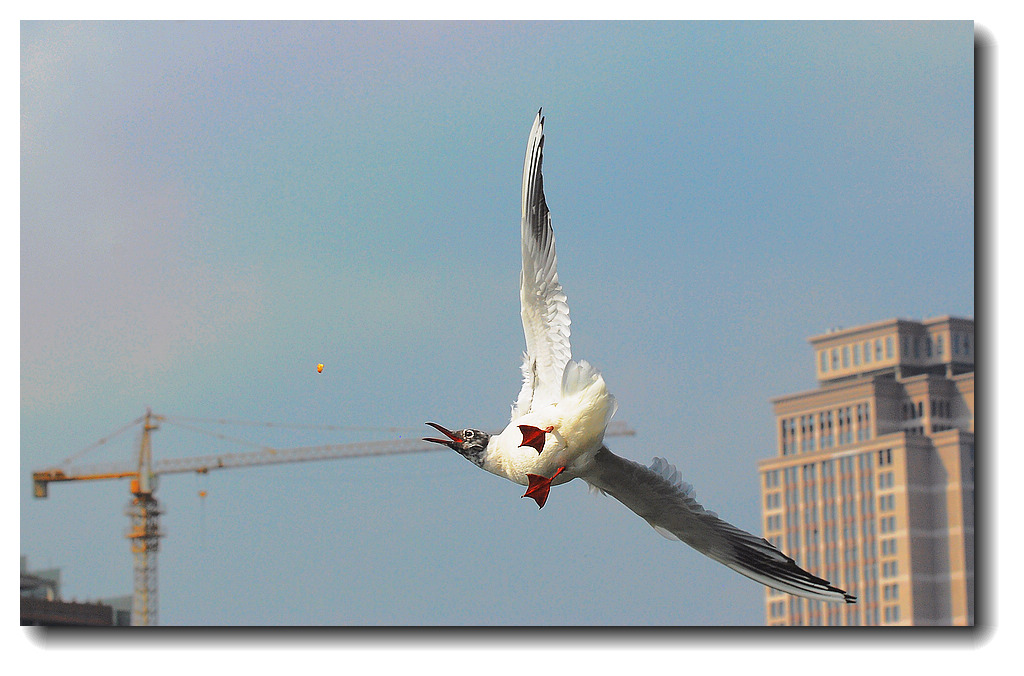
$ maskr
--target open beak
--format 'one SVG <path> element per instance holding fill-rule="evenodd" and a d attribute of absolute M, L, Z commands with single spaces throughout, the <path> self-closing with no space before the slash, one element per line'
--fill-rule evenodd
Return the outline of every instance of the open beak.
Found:
<path fill-rule="evenodd" d="M 451 431 L 438 424 L 430 422 L 425 423 L 436 429 L 448 437 L 448 439 L 428 438 L 423 438 L 423 440 L 448 446 L 454 450 L 456 449 L 456 445 L 465 443 L 466 441 Z"/>

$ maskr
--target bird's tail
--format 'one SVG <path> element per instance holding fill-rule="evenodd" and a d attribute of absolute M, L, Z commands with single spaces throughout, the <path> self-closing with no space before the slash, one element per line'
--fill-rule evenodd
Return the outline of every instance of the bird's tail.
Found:
<path fill-rule="evenodd" d="M 613 395 L 607 390 L 603 377 L 598 369 L 585 360 L 569 360 L 563 372 L 561 390 L 563 399 L 570 398 L 591 390 L 587 397 L 593 396 L 593 402 L 601 402 L 596 407 L 596 415 L 604 417 L 603 423 L 606 427 L 617 410 L 617 403 Z"/>
<path fill-rule="evenodd" d="M 563 398 L 577 394 L 603 379 L 599 371 L 588 362 L 584 360 L 577 361 L 569 360 L 566 365 L 563 374 L 561 388 Z"/>

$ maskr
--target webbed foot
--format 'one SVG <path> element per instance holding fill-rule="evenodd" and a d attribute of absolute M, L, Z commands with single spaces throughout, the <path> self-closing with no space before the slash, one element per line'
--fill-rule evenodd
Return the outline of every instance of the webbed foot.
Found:
<path fill-rule="evenodd" d="M 526 474 L 529 481 L 529 487 L 522 497 L 532 497 L 537 503 L 539 508 L 543 507 L 547 499 L 553 479 L 559 475 L 566 467 L 561 467 L 549 478 L 533 474 Z"/>
<path fill-rule="evenodd" d="M 529 425 L 518 425 L 523 435 L 523 441 L 519 447 L 528 446 L 534 448 L 538 453 L 541 453 L 546 439 L 546 434 L 553 432 L 554 428 L 552 425 L 542 429 Z"/>

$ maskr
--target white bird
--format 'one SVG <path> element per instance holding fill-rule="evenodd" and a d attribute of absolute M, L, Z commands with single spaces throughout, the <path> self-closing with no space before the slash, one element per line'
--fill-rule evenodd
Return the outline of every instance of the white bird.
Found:
<path fill-rule="evenodd" d="M 522 364 L 523 384 L 507 427 L 497 435 L 470 428 L 452 431 L 434 423 L 426 423 L 444 434 L 448 439 L 425 439 L 450 447 L 481 468 L 529 488 L 522 497 L 531 497 L 543 508 L 551 487 L 579 478 L 601 492 L 614 497 L 667 538 L 682 541 L 707 556 L 752 579 L 783 592 L 819 600 L 853 603 L 856 598 L 805 570 L 767 541 L 725 522 L 696 502 L 692 487 L 681 480 L 679 472 L 662 458 L 655 458 L 650 468 L 617 456 L 604 447 L 603 436 L 617 405 L 599 371 L 585 361 L 571 360 L 568 305 L 557 275 L 554 236 L 544 194 L 541 168 L 544 142 L 543 117 L 539 111 L 529 136 L 523 174 L 521 236 L 522 251 L 521 312 L 527 347 Z"/>

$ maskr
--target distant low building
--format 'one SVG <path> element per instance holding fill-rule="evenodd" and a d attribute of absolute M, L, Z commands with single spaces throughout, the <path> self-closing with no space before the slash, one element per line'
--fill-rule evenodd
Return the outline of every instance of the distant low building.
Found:
<path fill-rule="evenodd" d="M 25 626 L 125 626 L 130 624 L 131 597 L 127 596 L 96 602 L 65 601 L 60 598 L 60 568 L 34 571 L 28 571 L 26 557 L 21 556 L 21 574 L 20 625 Z"/>
<path fill-rule="evenodd" d="M 919 322 L 895 319 L 811 337 L 819 388 L 773 399 L 777 438 L 777 456 L 760 462 L 764 536 L 805 568 L 857 596 L 857 604 L 830 604 L 799 598 L 771 590 L 766 591 L 766 624 L 771 625 L 974 625 L 974 321 L 969 319 L 945 316 Z"/>

